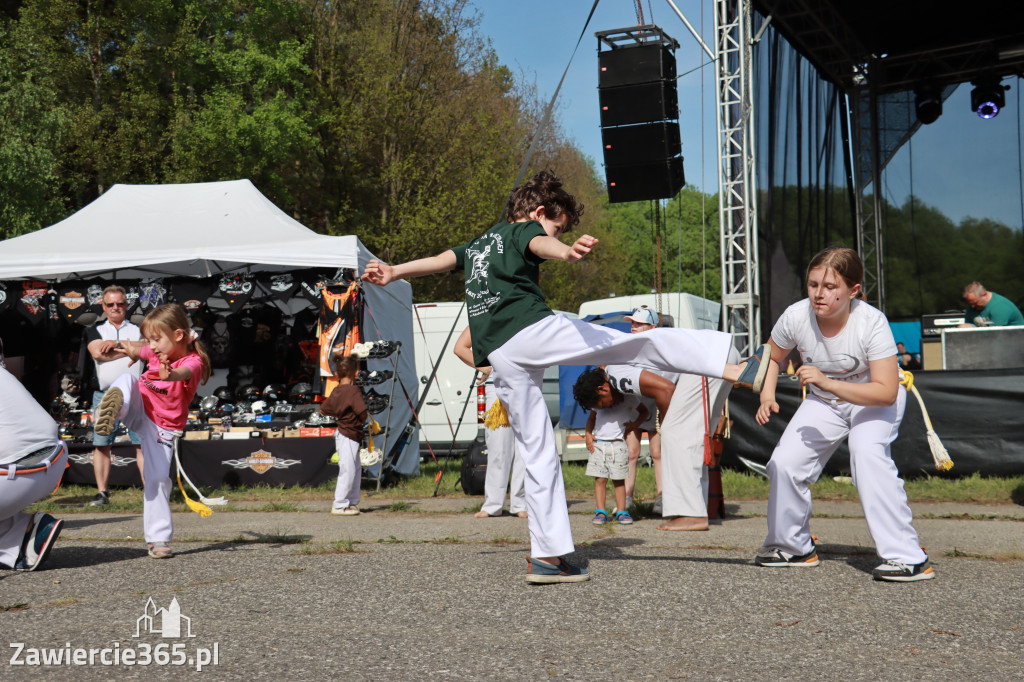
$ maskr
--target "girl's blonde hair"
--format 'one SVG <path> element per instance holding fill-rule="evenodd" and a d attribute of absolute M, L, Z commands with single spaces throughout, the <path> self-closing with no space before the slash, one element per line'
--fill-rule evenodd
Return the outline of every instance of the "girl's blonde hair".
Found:
<path fill-rule="evenodd" d="M 148 313 L 139 326 L 144 337 L 150 337 L 150 331 L 158 330 L 168 336 L 179 329 L 185 333 L 185 338 L 190 350 L 195 350 L 202 360 L 201 384 L 206 384 L 211 373 L 211 365 L 209 357 L 204 345 L 197 339 L 190 339 L 192 331 L 190 320 L 183 306 L 176 303 L 170 303 L 159 306 Z"/>
<path fill-rule="evenodd" d="M 861 284 L 861 289 L 857 297 L 861 300 L 867 301 L 863 288 L 864 265 L 855 250 L 846 247 L 832 246 L 817 253 L 808 264 L 805 275 L 805 285 L 812 270 L 820 267 L 833 270 L 842 278 L 848 287 L 852 288 L 857 285 Z"/>

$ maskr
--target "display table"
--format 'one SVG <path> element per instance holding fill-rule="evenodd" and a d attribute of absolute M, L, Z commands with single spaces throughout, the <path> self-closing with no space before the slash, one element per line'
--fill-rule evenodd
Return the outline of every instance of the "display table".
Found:
<path fill-rule="evenodd" d="M 181 440 L 179 444 L 182 465 L 189 478 L 198 486 L 215 488 L 226 486 L 253 485 L 314 486 L 337 478 L 338 467 L 328 461 L 335 450 L 335 440 L 331 437 L 308 437 L 304 438 L 252 438 L 237 440 Z M 113 446 L 109 484 L 115 487 L 143 485 L 136 465 L 134 446 L 128 444 Z M 95 486 L 91 457 L 92 446 L 75 444 L 70 447 L 69 468 L 63 477 L 66 482 Z M 171 478 L 175 480 L 176 473 L 172 463 Z"/>

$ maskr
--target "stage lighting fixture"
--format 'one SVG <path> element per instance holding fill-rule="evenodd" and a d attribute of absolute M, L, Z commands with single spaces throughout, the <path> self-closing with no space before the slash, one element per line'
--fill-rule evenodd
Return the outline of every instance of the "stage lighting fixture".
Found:
<path fill-rule="evenodd" d="M 915 91 L 915 109 L 918 120 L 923 124 L 930 124 L 936 121 L 942 115 L 942 103 L 941 90 L 933 86 L 922 86 Z"/>
<path fill-rule="evenodd" d="M 1002 86 L 998 77 L 991 77 L 972 81 L 974 88 L 971 93 L 971 108 L 980 117 L 984 119 L 994 118 L 1005 105 L 1005 91 L 1009 86 Z"/>

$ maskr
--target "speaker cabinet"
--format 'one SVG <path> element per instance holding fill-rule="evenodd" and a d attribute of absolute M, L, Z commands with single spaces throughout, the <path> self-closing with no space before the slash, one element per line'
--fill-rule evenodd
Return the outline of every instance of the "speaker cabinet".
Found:
<path fill-rule="evenodd" d="M 602 127 L 635 124 L 678 118 L 678 101 L 676 81 L 658 81 L 655 82 L 599 89 L 600 123 Z"/>
<path fill-rule="evenodd" d="M 641 163 L 633 163 L 605 167 L 608 193 L 610 203 L 673 198 L 685 184 L 682 155 L 677 157 Z"/>
<path fill-rule="evenodd" d="M 675 57 L 667 46 L 660 44 L 630 46 L 599 52 L 598 57 L 599 75 L 598 88 L 613 87 L 662 80 L 674 80 L 676 76 L 676 66 Z"/>
<path fill-rule="evenodd" d="M 681 153 L 680 131 L 677 121 L 662 121 L 658 122 L 602 129 L 602 144 L 604 151 L 604 161 L 606 166 L 610 166 L 657 161 L 677 156 Z"/>

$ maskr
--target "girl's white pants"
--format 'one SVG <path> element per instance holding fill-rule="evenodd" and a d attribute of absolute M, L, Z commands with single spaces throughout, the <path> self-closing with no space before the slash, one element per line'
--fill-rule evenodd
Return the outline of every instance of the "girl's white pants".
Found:
<path fill-rule="evenodd" d="M 640 334 L 629 334 L 559 315 L 552 315 L 526 327 L 488 356 L 493 367 L 496 393 L 506 407 L 519 452 L 523 456 L 526 473 L 525 486 L 532 557 L 554 557 L 570 553 L 574 549 L 559 460 L 549 416 L 542 392 L 543 370 L 552 365 L 632 364 L 651 369 L 722 377 L 732 342 L 731 335 L 717 331 L 659 328 Z"/>
<path fill-rule="evenodd" d="M 172 539 L 173 527 L 169 498 L 172 485 L 169 472 L 174 453 L 175 442 L 179 433 L 158 427 L 145 412 L 138 385 L 140 380 L 130 373 L 125 373 L 118 377 L 109 388 L 120 388 L 124 402 L 122 408 L 117 417 L 127 428 L 139 435 L 143 453 L 144 505 L 143 512 L 144 536 L 146 543 L 168 542 Z"/>
<path fill-rule="evenodd" d="M 361 473 L 362 469 L 359 458 L 359 443 L 348 438 L 339 431 L 335 435 L 339 470 L 333 506 L 336 509 L 343 509 L 352 506 L 357 506 L 361 499 Z"/>
<path fill-rule="evenodd" d="M 507 427 L 502 427 L 495 429 L 485 429 L 485 439 L 487 451 L 487 467 L 485 475 L 485 499 L 481 510 L 493 516 L 501 514 L 511 475 L 510 513 L 515 514 L 526 509 L 525 486 L 525 465 L 522 457 L 517 450 L 512 429 Z M 490 410 L 497 396 L 492 382 L 488 381 L 485 385 L 486 410 Z"/>
<path fill-rule="evenodd" d="M 891 457 L 890 446 L 897 436 L 906 403 L 906 391 L 901 385 L 895 404 L 883 407 L 866 407 L 843 402 L 827 401 L 809 394 L 793 416 L 766 466 L 771 483 L 767 514 L 768 533 L 763 546 L 798 555 L 809 553 L 813 546 L 810 531 L 812 504 L 809 485 L 817 480 L 826 463 L 842 440 L 848 436 L 852 477 L 859 494 L 865 517 L 878 554 L 882 559 L 917 565 L 927 559 L 912 523 L 912 515 L 902 481 Z"/>

